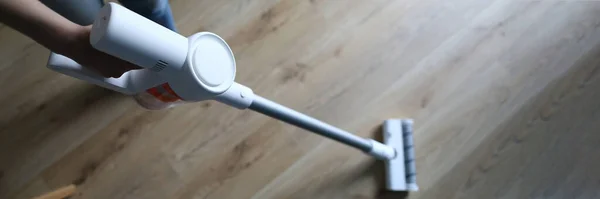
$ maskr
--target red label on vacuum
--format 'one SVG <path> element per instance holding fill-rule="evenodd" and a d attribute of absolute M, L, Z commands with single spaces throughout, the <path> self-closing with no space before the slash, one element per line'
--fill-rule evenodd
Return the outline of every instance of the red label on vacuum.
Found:
<path fill-rule="evenodd" d="M 182 99 L 171 89 L 171 88 L 168 83 L 165 83 L 160 85 L 146 90 L 147 92 L 159 100 L 163 102 L 174 102 Z"/>

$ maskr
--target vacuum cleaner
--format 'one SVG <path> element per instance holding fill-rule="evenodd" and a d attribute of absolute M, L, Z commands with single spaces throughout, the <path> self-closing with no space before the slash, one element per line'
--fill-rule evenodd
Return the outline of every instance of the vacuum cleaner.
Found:
<path fill-rule="evenodd" d="M 227 43 L 218 35 L 208 32 L 200 32 L 186 38 L 116 3 L 108 3 L 100 11 L 94 21 L 90 37 L 90 44 L 98 50 L 142 67 L 143 69 L 129 71 L 118 78 L 106 78 L 62 55 L 51 53 L 47 67 L 53 70 L 124 94 L 136 96 L 140 99 L 151 99 L 158 103 L 151 104 L 148 100 L 137 101 L 151 109 L 165 108 L 178 102 L 194 102 L 206 100 L 215 100 L 240 109 L 249 109 L 334 140 L 362 151 L 386 163 L 386 189 L 393 191 L 417 191 L 416 174 L 413 140 L 413 121 L 409 119 L 390 119 L 385 121 L 383 127 L 383 143 L 370 139 L 363 138 L 291 109 L 255 94 L 250 88 L 235 82 L 236 65 L 233 53 Z"/>

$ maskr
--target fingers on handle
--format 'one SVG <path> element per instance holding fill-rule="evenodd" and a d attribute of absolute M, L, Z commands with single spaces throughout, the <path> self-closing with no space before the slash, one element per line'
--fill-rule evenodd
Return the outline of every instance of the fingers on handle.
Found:
<path fill-rule="evenodd" d="M 112 77 L 117 78 L 121 76 L 126 72 L 132 70 L 138 69 L 142 68 L 126 61 L 122 60 L 118 58 L 104 53 L 99 51 L 94 51 L 96 52 L 88 54 L 89 66 L 98 72 L 102 75 L 106 77 Z"/>

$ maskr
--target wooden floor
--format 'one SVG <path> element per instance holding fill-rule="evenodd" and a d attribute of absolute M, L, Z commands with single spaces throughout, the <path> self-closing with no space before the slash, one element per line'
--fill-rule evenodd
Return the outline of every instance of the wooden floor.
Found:
<path fill-rule="evenodd" d="M 430 0 L 374 0 L 364 1 L 286 0 L 224 1 L 172 0 L 172 7 L 181 34 L 189 35 L 199 31 L 211 31 L 223 36 L 233 48 L 238 64 L 237 81 L 251 87 L 259 94 L 365 137 L 378 137 L 380 125 L 384 119 L 394 117 L 414 117 L 418 180 L 421 191 L 409 194 L 407 198 L 600 198 L 600 2 L 588 1 Z M 129 98 L 53 72 L 45 68 L 48 50 L 5 26 L 0 26 L 0 84 L 2 88 L 0 114 L 0 198 L 27 198 L 73 183 L 78 185 L 77 198 L 399 198 L 406 194 L 383 192 L 382 164 L 355 150 L 249 111 L 240 111 L 212 101 L 183 105 L 169 110 L 147 111 L 140 108 Z"/>

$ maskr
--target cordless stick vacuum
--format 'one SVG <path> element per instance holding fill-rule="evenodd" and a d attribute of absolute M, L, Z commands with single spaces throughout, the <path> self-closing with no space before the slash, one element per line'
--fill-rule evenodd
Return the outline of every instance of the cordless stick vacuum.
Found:
<path fill-rule="evenodd" d="M 83 67 L 67 57 L 52 53 L 48 63 L 49 69 L 128 95 L 147 93 L 165 102 L 177 100 L 192 102 L 207 100 L 215 100 L 240 109 L 247 108 L 361 150 L 368 154 L 386 162 L 387 189 L 394 191 L 417 191 L 412 132 L 413 120 L 394 119 L 386 120 L 383 126 L 384 144 L 371 139 L 362 138 L 338 128 L 254 94 L 251 89 L 234 81 L 236 66 L 233 54 L 229 46 L 221 37 L 209 32 L 200 32 L 186 38 L 143 17 L 115 3 L 109 3 L 101 9 L 93 24 L 90 39 L 91 45 L 96 49 L 144 68 L 143 69 L 130 71 L 118 78 L 105 78 Z"/>

